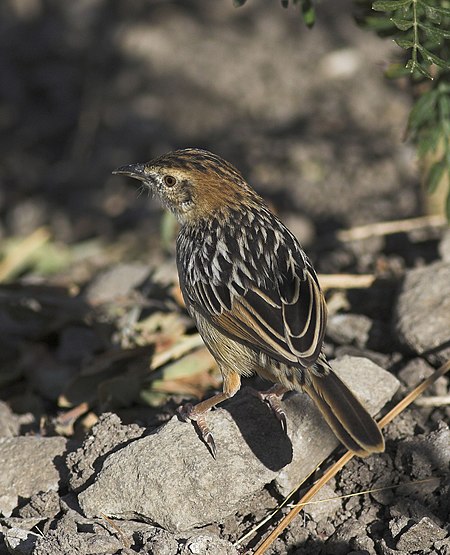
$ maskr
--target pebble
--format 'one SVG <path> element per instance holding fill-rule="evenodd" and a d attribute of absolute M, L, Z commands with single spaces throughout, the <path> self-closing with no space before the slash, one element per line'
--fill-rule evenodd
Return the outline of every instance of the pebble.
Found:
<path fill-rule="evenodd" d="M 404 346 L 407 351 L 423 355 L 433 364 L 442 364 L 450 358 L 450 262 L 443 262 L 439 261 L 423 268 L 411 270 L 407 273 L 399 293 L 394 312 L 394 326 L 399 340 Z"/>

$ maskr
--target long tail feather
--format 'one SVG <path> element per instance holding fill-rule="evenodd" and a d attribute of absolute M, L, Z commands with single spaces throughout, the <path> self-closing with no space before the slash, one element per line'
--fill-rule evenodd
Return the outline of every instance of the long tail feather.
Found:
<path fill-rule="evenodd" d="M 377 424 L 360 402 L 340 378 L 330 369 L 326 374 L 320 375 L 308 371 L 307 379 L 303 388 L 317 405 L 325 419 L 340 441 L 350 450 L 363 457 L 372 453 L 384 451 L 384 441 L 381 431 Z"/>

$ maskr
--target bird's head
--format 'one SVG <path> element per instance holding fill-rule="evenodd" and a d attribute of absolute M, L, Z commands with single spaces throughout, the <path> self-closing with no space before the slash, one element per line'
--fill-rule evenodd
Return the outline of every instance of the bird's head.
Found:
<path fill-rule="evenodd" d="M 220 213 L 225 216 L 231 209 L 237 209 L 249 202 L 261 201 L 257 194 L 249 187 L 241 175 L 232 165 L 216 155 L 204 150 L 196 149 L 184 149 L 171 152 L 149 162 L 133 164 L 117 168 L 113 173 L 127 175 L 141 181 L 148 189 L 159 197 L 163 205 L 173 213 L 181 223 L 188 224 L 215 217 Z"/>

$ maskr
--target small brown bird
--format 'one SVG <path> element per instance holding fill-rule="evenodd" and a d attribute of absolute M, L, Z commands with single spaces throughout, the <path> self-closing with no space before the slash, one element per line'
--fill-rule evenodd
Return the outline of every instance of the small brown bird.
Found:
<path fill-rule="evenodd" d="M 177 241 L 177 264 L 181 289 L 188 311 L 193 318 L 206 345 L 216 360 L 223 376 L 223 392 L 197 404 L 185 406 L 182 411 L 185 417 L 196 422 L 204 439 L 215 457 L 215 444 L 206 422 L 205 413 L 220 402 L 233 396 L 240 388 L 241 376 L 250 376 L 255 372 L 277 385 L 260 395 L 270 404 L 285 429 L 285 417 L 280 402 L 282 394 L 288 390 L 307 391 L 336 435 L 346 447 L 361 456 L 384 450 L 384 441 L 379 427 L 343 381 L 333 372 L 322 350 L 327 314 L 325 301 L 312 265 L 295 237 L 269 209 L 263 200 L 232 165 L 215 154 L 199 149 L 185 149 L 171 152 L 147 163 L 134 164 L 118 168 L 112 173 L 128 175 L 139 180 L 159 197 L 163 205 L 175 214 L 181 225 Z"/>

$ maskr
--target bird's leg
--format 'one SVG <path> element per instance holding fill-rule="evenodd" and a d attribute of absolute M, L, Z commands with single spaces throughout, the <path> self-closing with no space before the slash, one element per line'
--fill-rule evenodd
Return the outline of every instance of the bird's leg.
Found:
<path fill-rule="evenodd" d="M 260 391 L 257 392 L 257 396 L 262 400 L 268 404 L 272 411 L 274 415 L 279 421 L 284 432 L 287 433 L 287 423 L 286 416 L 281 400 L 284 394 L 289 390 L 285 387 L 280 384 L 276 384 L 267 390 L 262 392 Z"/>
<path fill-rule="evenodd" d="M 194 421 L 203 440 L 207 445 L 214 459 L 216 458 L 216 447 L 214 439 L 206 421 L 206 413 L 215 406 L 225 400 L 235 395 L 240 387 L 240 375 L 235 372 L 222 370 L 223 382 L 223 392 L 215 395 L 195 405 L 187 404 L 179 408 L 178 412 L 185 421 L 189 420 Z"/>

